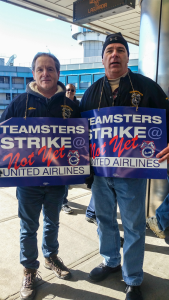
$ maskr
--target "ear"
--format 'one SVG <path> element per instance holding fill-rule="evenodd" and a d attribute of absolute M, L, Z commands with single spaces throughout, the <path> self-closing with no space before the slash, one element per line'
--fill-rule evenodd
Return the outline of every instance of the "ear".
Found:
<path fill-rule="evenodd" d="M 58 80 L 60 76 L 60 71 L 57 72 L 58 76 Z"/>
<path fill-rule="evenodd" d="M 102 57 L 102 63 L 104 66 L 104 61 Z"/>
<path fill-rule="evenodd" d="M 32 72 L 34 80 L 36 80 L 35 77 L 35 73 L 32 69 Z"/>

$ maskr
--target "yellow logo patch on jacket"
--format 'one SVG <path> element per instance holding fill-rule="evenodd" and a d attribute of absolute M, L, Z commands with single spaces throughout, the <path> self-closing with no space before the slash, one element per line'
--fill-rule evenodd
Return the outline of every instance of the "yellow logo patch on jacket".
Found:
<path fill-rule="evenodd" d="M 28 110 L 35 110 L 37 108 L 29 107 Z"/>
<path fill-rule="evenodd" d="M 74 110 L 70 107 L 66 105 L 61 105 L 62 109 L 62 115 L 64 119 L 70 118 L 71 114 L 71 110 L 72 111 Z"/>

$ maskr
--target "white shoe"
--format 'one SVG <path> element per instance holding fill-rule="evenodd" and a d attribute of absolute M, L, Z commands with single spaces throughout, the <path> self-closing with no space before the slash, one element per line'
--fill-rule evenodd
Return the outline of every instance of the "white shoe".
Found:
<path fill-rule="evenodd" d="M 73 211 L 69 205 L 65 204 L 66 205 L 62 205 L 62 211 L 63 211 L 67 214 L 72 214 L 73 212 Z"/>
<path fill-rule="evenodd" d="M 156 216 L 154 216 L 146 219 L 146 223 L 147 227 L 151 229 L 157 236 L 158 237 L 162 239 L 165 239 L 165 236 L 164 231 L 163 231 L 159 229 L 157 220 Z"/>

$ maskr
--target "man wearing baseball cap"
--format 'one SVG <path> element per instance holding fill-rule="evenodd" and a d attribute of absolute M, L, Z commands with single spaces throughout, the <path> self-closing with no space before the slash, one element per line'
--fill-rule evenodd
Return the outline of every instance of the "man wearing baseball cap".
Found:
<path fill-rule="evenodd" d="M 94 200 L 96 215 L 98 222 L 99 229 L 100 255 L 104 258 L 103 263 L 92 270 L 89 275 L 91 281 L 96 282 L 101 281 L 111 274 L 121 270 L 120 237 L 117 220 L 117 203 L 119 207 L 124 231 L 123 259 L 122 274 L 125 284 L 126 300 L 143 300 L 140 286 L 143 280 L 143 266 L 145 239 L 146 222 L 145 217 L 145 211 L 146 179 L 110 177 L 102 177 L 94 175 L 94 180 L 92 186 L 92 196 Z M 120 32 L 107 36 L 102 51 L 102 61 L 105 68 L 105 76 L 101 78 L 89 87 L 85 93 L 80 104 L 81 112 L 105 107 L 120 106 L 128 106 L 158 108 L 166 109 L 167 120 L 169 120 L 169 102 L 163 90 L 155 82 L 148 78 L 139 74 L 134 73 L 128 68 L 129 54 L 129 49 L 128 44 Z M 169 161 L 169 146 L 157 155 L 160 163 L 166 159 Z M 169 143 L 169 121 L 167 123 L 167 139 Z"/>

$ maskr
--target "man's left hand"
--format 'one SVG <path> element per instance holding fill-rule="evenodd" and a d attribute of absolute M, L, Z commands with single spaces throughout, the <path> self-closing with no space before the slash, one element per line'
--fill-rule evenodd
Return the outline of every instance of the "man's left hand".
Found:
<path fill-rule="evenodd" d="M 160 158 L 158 162 L 160 163 L 166 160 L 167 158 L 167 162 L 169 165 L 169 143 L 168 146 L 165 148 L 160 152 L 156 155 L 156 158 Z"/>

